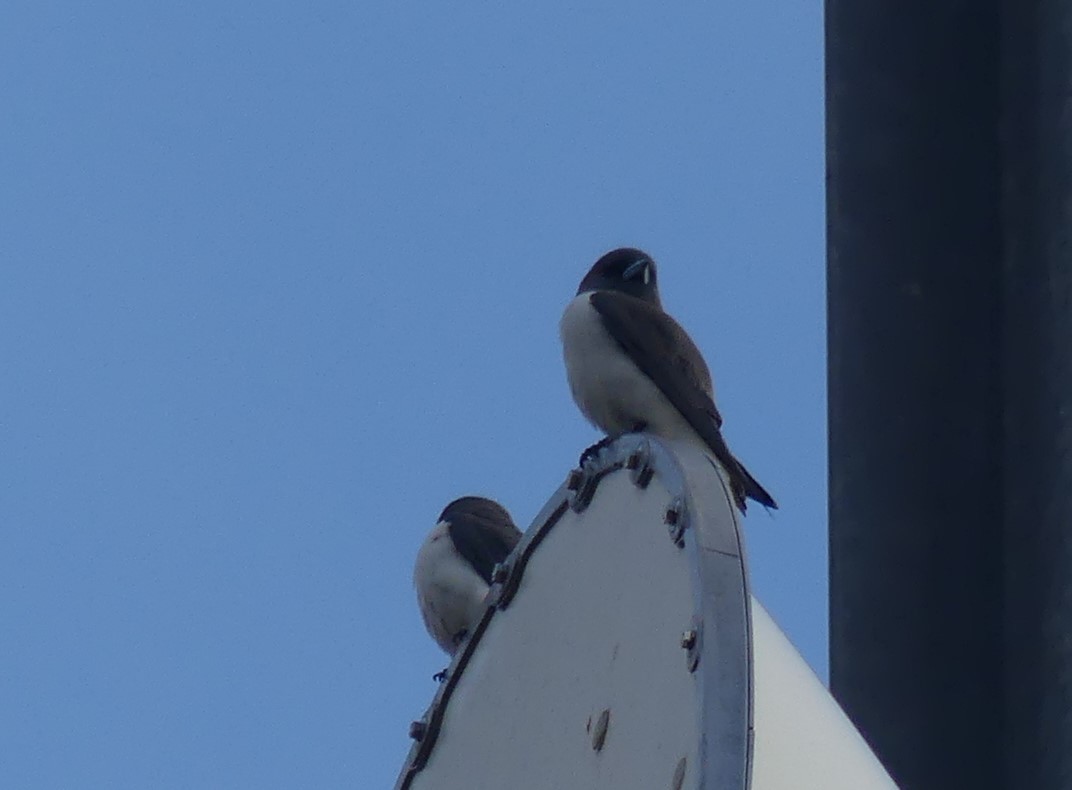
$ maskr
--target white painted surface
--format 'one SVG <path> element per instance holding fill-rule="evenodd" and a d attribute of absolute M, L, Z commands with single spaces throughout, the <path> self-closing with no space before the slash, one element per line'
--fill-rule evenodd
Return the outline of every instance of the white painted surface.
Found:
<path fill-rule="evenodd" d="M 447 705 L 439 736 L 424 768 L 413 777 L 413 790 L 472 790 L 510 788 L 521 790 L 646 790 L 669 787 L 679 761 L 685 760 L 684 788 L 699 788 L 701 744 L 706 740 L 709 759 L 717 759 L 719 747 L 701 734 L 701 683 L 718 677 L 724 662 L 701 661 L 697 674 L 688 673 L 681 637 L 697 609 L 693 586 L 700 580 L 693 554 L 670 541 L 663 517 L 673 497 L 658 473 L 646 489 L 638 489 L 622 470 L 606 476 L 583 515 L 568 510 L 533 553 L 513 602 L 491 619 Z M 752 790 L 866 790 L 896 787 L 841 710 L 759 603 L 752 598 L 754 682 Z M 715 471 L 696 450 L 675 447 L 690 484 L 704 494 L 693 515 L 716 519 L 732 533 L 733 508 Z M 712 530 L 693 523 L 689 534 L 699 539 L 699 555 L 707 564 L 734 560 Z M 593 749 L 593 732 L 603 711 L 610 712 L 603 748 Z M 705 640 L 716 639 L 718 622 L 703 624 Z M 705 595 L 720 595 L 714 588 L 705 588 Z"/>
<path fill-rule="evenodd" d="M 897 787 L 832 697 L 759 602 L 752 598 L 755 690 L 754 695 L 754 715 L 755 733 L 752 789 L 759 790 L 865 790 Z"/>
<path fill-rule="evenodd" d="M 473 790 L 499 788 L 530 790 L 669 788 L 677 762 L 684 756 L 692 767 L 696 760 L 698 712 L 695 675 L 688 673 L 680 636 L 689 624 L 693 605 L 686 554 L 671 542 L 661 519 L 671 496 L 654 480 L 646 492 L 634 487 L 623 472 L 603 481 L 592 505 L 602 517 L 583 519 L 568 511 L 532 558 L 513 603 L 494 617 L 450 701 L 440 737 L 427 765 L 412 784 L 416 790 Z M 592 749 L 592 731 L 603 710 L 609 710 L 609 723 L 602 751 Z"/>

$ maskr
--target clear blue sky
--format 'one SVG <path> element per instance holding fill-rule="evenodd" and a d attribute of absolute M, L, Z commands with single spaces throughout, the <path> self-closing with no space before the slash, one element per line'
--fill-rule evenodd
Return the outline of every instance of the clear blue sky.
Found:
<path fill-rule="evenodd" d="M 773 519 L 758 510 L 746 522 L 756 591 L 820 675 L 826 672 L 826 495 L 821 17 L 820 2 L 531 4 L 318 2 L 74 3 L 14 0 L 0 16 L 0 780 L 2 788 L 345 788 L 390 786 L 409 746 L 405 727 L 425 709 L 444 659 L 420 626 L 410 579 L 414 551 L 446 501 L 468 492 L 498 497 L 526 526 L 595 434 L 568 398 L 556 324 L 581 275 L 600 253 L 623 244 L 642 246 L 659 261 L 664 301 L 708 355 L 731 445 L 783 505 Z"/>

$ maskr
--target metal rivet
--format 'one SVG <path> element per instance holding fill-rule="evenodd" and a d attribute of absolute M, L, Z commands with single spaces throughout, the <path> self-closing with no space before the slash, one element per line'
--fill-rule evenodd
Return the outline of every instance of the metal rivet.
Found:
<path fill-rule="evenodd" d="M 684 502 L 679 498 L 675 498 L 668 507 L 664 515 L 664 522 L 668 527 L 668 532 L 671 539 L 678 547 L 684 547 L 684 533 L 687 521 Z"/>
<path fill-rule="evenodd" d="M 598 752 L 603 748 L 606 738 L 609 722 L 610 713 L 609 709 L 604 709 L 600 714 L 594 727 L 591 732 L 591 741 L 593 750 Z"/>
<path fill-rule="evenodd" d="M 597 486 L 603 474 L 597 473 L 590 474 L 573 469 L 567 481 L 567 488 L 574 492 L 569 504 L 571 510 L 578 513 L 583 512 L 589 505 L 594 495 Z"/>
<path fill-rule="evenodd" d="M 683 756 L 678 761 L 673 774 L 671 786 L 672 790 L 681 790 L 683 785 L 687 766 L 687 759 Z"/>
<path fill-rule="evenodd" d="M 423 721 L 414 721 L 410 723 L 409 732 L 409 737 L 416 741 L 422 741 L 427 732 L 427 723 Z"/>
<path fill-rule="evenodd" d="M 493 583 L 501 583 L 507 580 L 509 572 L 508 566 L 502 563 L 496 563 L 492 570 L 491 579 Z"/>
<path fill-rule="evenodd" d="M 646 488 L 655 473 L 651 464 L 651 450 L 646 440 L 629 454 L 625 463 L 626 468 L 630 471 L 630 478 L 634 485 L 640 488 Z"/>
<path fill-rule="evenodd" d="M 694 615 L 689 628 L 681 634 L 680 646 L 686 651 L 686 666 L 689 672 L 695 672 L 699 665 L 701 650 L 702 630 L 702 623 L 698 617 Z"/>

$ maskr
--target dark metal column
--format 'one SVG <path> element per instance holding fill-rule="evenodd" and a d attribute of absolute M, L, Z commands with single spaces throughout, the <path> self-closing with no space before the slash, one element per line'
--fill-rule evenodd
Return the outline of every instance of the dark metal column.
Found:
<path fill-rule="evenodd" d="M 999 42 L 1000 8 L 996 0 L 828 0 L 826 9 L 828 209 L 831 683 L 834 693 L 903 788 L 1002 788 L 1002 633 L 1003 457 L 1001 338 L 1002 270 Z"/>
<path fill-rule="evenodd" d="M 1049 789 L 1072 787 L 1072 265 L 1072 6 L 1067 2 L 1006 2 L 1003 35 L 1004 252 L 1005 522 L 1005 690 L 1008 787 Z"/>

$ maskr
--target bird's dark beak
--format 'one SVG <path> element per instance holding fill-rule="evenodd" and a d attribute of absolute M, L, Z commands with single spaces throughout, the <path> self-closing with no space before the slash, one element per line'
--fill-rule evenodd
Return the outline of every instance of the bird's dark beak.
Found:
<path fill-rule="evenodd" d="M 647 267 L 648 261 L 644 259 L 641 259 L 629 265 L 623 272 L 623 279 L 630 280 L 635 278 L 643 274 Z"/>

